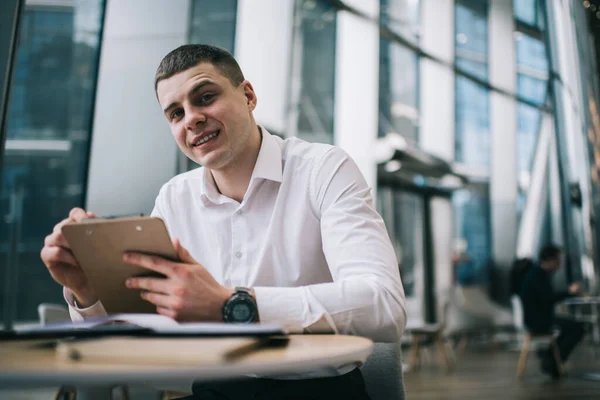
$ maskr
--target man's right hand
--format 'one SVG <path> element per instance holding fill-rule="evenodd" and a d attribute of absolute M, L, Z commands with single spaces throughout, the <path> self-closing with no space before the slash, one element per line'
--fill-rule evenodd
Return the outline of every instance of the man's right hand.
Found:
<path fill-rule="evenodd" d="M 96 303 L 97 298 L 91 288 L 83 271 L 76 260 L 61 230 L 64 225 L 73 222 L 79 222 L 87 218 L 96 218 L 95 213 L 87 212 L 80 208 L 73 208 L 70 212 L 69 217 L 58 223 L 54 228 L 52 233 L 45 238 L 44 245 L 41 251 L 41 258 L 54 280 L 71 291 L 77 300 L 77 305 L 81 308 L 86 308 Z"/>

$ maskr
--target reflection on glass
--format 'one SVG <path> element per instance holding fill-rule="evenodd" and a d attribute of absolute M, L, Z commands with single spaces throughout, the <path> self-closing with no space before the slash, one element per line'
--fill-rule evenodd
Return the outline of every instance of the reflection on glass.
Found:
<path fill-rule="evenodd" d="M 420 0 L 381 0 L 380 5 L 380 23 L 395 33 L 408 40 L 416 42 L 419 36 L 419 18 Z"/>
<path fill-rule="evenodd" d="M 379 104 L 379 137 L 384 136 L 389 133 L 397 133 L 413 141 L 418 142 L 417 76 L 418 63 L 416 54 L 410 50 L 386 39 L 381 37 L 380 45 Z"/>
<path fill-rule="evenodd" d="M 54 283 L 40 259 L 40 252 L 45 237 L 56 223 L 65 218 L 72 207 L 83 206 L 84 200 L 89 145 L 104 2 L 100 0 L 74 0 L 67 2 L 47 2 L 52 5 L 26 5 L 22 19 L 11 98 L 9 102 L 5 156 L 1 168 L 0 215 L 2 219 L 0 233 L 0 263 L 3 267 L 0 291 L 0 310 L 2 319 L 30 320 L 37 319 L 37 305 L 42 302 L 63 302 L 61 288 Z"/>
<path fill-rule="evenodd" d="M 456 217 L 455 236 L 459 241 L 464 241 L 466 245 L 464 257 L 465 262 L 457 266 L 456 276 L 459 284 L 464 285 L 483 284 L 487 283 L 489 262 L 491 254 L 491 235 L 489 197 L 489 184 L 472 184 L 469 188 L 460 190 L 453 194 L 453 203 Z"/>
<path fill-rule="evenodd" d="M 334 119 L 335 61 L 336 23 L 336 8 L 330 2 L 323 0 L 298 0 L 296 11 L 296 37 L 293 62 L 296 69 L 294 75 L 298 81 L 299 88 L 298 97 L 292 100 L 292 106 L 297 108 L 297 136 L 311 142 L 333 143 Z"/>
<path fill-rule="evenodd" d="M 489 166 L 490 123 L 489 116 L 489 92 L 487 88 L 464 76 L 456 75 L 456 87 L 455 158 L 457 162 L 473 166 Z M 482 80 L 487 81 L 488 73 L 488 21 L 488 2 L 477 0 L 457 0 L 455 7 L 456 24 L 455 28 L 456 64 L 457 68 Z"/>
<path fill-rule="evenodd" d="M 417 296 L 416 290 L 417 284 L 423 273 L 423 222 L 424 218 L 423 199 L 417 195 L 387 188 L 379 188 L 377 197 L 378 209 L 384 220 L 391 240 L 396 252 L 402 281 L 407 298 Z"/>

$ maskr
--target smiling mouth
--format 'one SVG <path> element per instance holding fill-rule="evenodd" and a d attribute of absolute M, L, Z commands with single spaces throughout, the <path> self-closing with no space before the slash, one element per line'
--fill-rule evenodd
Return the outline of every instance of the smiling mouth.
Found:
<path fill-rule="evenodd" d="M 217 131 L 211 134 L 204 136 L 197 141 L 198 142 L 193 143 L 193 146 L 196 147 L 200 146 L 208 142 L 213 140 L 220 135 L 220 130 L 217 130 Z"/>

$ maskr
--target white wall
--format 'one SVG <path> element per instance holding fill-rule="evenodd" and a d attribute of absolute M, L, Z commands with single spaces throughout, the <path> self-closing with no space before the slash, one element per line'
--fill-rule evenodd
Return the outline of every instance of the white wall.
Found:
<path fill-rule="evenodd" d="M 147 213 L 151 211 L 161 185 L 176 173 L 177 148 L 155 97 L 153 82 L 155 71 L 161 59 L 171 50 L 187 42 L 187 28 L 189 21 L 189 0 L 119 0 L 107 2 L 106 19 L 102 44 L 88 180 L 87 202 L 86 207 L 100 215 Z"/>

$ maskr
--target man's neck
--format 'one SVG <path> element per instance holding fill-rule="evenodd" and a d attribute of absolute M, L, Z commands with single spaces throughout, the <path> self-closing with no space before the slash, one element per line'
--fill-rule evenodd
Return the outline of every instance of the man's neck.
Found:
<path fill-rule="evenodd" d="M 243 152 L 234 163 L 225 169 L 211 170 L 212 175 L 219 192 L 223 195 L 241 203 L 247 191 L 258 156 L 262 141 L 262 133 L 256 124 L 249 140 L 247 151 Z"/>

